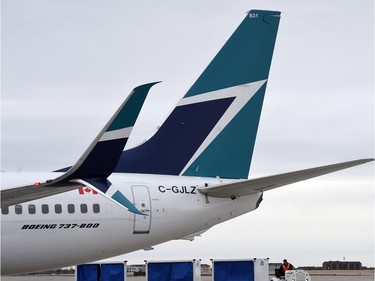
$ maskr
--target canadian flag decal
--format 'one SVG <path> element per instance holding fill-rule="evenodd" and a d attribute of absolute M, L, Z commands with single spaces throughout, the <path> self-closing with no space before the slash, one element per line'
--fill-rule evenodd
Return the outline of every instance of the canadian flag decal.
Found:
<path fill-rule="evenodd" d="M 98 192 L 88 187 L 82 187 L 78 189 L 80 195 L 88 194 L 91 193 L 95 195 L 96 194 L 98 194 Z"/>

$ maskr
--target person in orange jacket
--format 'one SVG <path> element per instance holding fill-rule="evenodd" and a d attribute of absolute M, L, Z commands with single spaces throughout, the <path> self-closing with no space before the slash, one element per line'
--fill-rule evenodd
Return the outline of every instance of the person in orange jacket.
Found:
<path fill-rule="evenodd" d="M 275 270 L 275 274 L 277 278 L 282 277 L 280 276 L 285 276 L 285 272 L 288 270 L 293 270 L 294 268 L 294 266 L 285 259 L 284 259 L 282 264 L 278 270 Z"/>

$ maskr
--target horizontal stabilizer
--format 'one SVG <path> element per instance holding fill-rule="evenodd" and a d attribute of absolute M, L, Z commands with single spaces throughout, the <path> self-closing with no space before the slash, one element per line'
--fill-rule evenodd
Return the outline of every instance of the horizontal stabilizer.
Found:
<path fill-rule="evenodd" d="M 316 177 L 351 167 L 373 161 L 375 159 L 360 159 L 362 160 L 357 160 L 319 167 L 281 174 L 271 176 L 248 180 L 227 184 L 202 188 L 198 189 L 200 193 L 215 197 L 226 198 L 231 198 L 233 199 L 240 196 L 248 195 L 266 191 L 286 185 Z"/>

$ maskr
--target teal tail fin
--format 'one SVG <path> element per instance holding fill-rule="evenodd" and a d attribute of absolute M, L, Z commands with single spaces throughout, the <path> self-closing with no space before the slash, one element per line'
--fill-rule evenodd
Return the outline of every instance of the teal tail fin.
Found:
<path fill-rule="evenodd" d="M 145 143 L 123 153 L 115 171 L 121 172 L 148 173 L 208 177 L 239 178 L 247 178 L 251 161 L 266 87 L 280 18 L 280 12 L 253 10 L 248 12 L 241 24 L 186 94 L 155 135 Z"/>

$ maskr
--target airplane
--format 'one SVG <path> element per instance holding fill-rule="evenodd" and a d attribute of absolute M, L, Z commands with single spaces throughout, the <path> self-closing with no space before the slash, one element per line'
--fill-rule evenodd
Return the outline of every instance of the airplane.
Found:
<path fill-rule="evenodd" d="M 257 209 L 262 201 L 265 191 L 369 162 L 375 159 L 363 159 L 253 179 L 248 179 L 251 162 L 280 19 L 280 11 L 251 10 L 229 39 L 170 114 L 155 134 L 146 141 L 131 149 L 126 149 L 126 145 L 149 91 L 157 82 L 148 83 L 135 88 L 74 165 L 47 173 L 2 173 L 1 200 L 1 275 L 9 275 L 58 268 L 100 260 L 142 249 L 150 249 L 155 245 L 176 239 L 192 239 L 218 224 Z"/>

